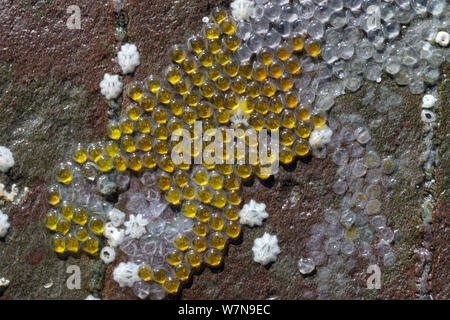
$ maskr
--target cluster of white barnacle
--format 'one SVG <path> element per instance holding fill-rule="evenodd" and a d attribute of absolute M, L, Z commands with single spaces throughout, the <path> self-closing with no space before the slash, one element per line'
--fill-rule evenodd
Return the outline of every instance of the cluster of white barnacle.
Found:
<path fill-rule="evenodd" d="M 133 73 L 135 69 L 140 63 L 140 56 L 136 46 L 133 44 L 126 43 L 121 46 L 121 49 L 118 53 L 118 63 L 121 68 L 123 74 L 128 74 Z M 118 98 L 122 92 L 123 88 L 123 85 L 119 76 L 120 75 L 112 75 L 106 72 L 103 79 L 100 84 L 101 93 L 109 100 Z"/>

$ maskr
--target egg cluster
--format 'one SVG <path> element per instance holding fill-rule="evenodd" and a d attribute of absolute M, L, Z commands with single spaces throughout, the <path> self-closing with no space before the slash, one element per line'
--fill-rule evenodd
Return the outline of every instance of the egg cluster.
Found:
<path fill-rule="evenodd" d="M 178 207 L 184 216 L 193 220 L 192 235 L 179 234 L 173 239 L 174 249 L 167 254 L 167 263 L 173 270 L 173 277 L 164 269 L 143 264 L 139 270 L 142 281 L 152 280 L 163 285 L 169 293 L 178 291 L 179 281 L 188 280 L 191 269 L 199 267 L 203 262 L 211 266 L 217 266 L 221 263 L 223 251 L 228 241 L 238 237 L 241 229 L 238 219 L 239 206 L 242 201 L 241 180 L 250 178 L 254 174 L 263 179 L 270 177 L 261 172 L 260 163 L 245 164 L 211 164 L 193 165 L 182 163 L 175 166 L 170 155 L 177 146 L 169 142 L 172 133 L 185 128 L 193 141 L 208 133 L 226 144 L 228 138 L 223 128 L 229 124 L 233 115 L 239 112 L 247 119 L 248 126 L 256 131 L 266 128 L 270 130 L 281 130 L 281 141 L 280 160 L 284 163 L 291 163 L 296 155 L 306 156 L 310 150 L 307 140 L 312 129 L 325 125 L 325 115 L 321 113 L 311 114 L 311 109 L 298 106 L 298 98 L 292 90 L 294 77 L 300 72 L 298 56 L 303 54 L 303 39 L 299 37 L 290 39 L 277 49 L 268 49 L 261 53 L 253 63 L 241 63 L 235 52 L 239 48 L 240 40 L 235 34 L 236 22 L 228 16 L 225 10 L 217 8 L 212 13 L 210 23 L 205 24 L 201 34 L 190 37 L 185 46 L 176 45 L 169 51 L 173 64 L 164 70 L 164 79 L 149 75 L 142 83 L 133 82 L 125 89 L 131 101 L 120 120 L 109 122 L 107 131 L 112 145 L 116 146 L 113 153 L 104 152 L 109 159 L 105 172 L 114 168 L 119 171 L 131 170 L 138 172 L 146 168 L 155 170 L 156 184 L 168 202 Z M 193 125 L 196 120 L 202 120 L 202 132 L 195 132 Z M 232 126 L 236 129 L 248 129 L 240 123 Z M 191 150 L 190 157 L 196 156 L 195 150 Z M 251 143 L 242 136 L 244 144 Z M 175 150 L 180 153 L 184 150 Z"/>
<path fill-rule="evenodd" d="M 303 55 L 303 40 L 300 36 L 289 39 L 278 48 L 268 48 L 260 53 L 253 63 L 241 63 L 235 53 L 241 41 L 235 34 L 236 22 L 228 16 L 224 9 L 213 9 L 210 23 L 205 24 L 201 34 L 190 37 L 185 46 L 176 45 L 169 51 L 173 63 L 164 70 L 164 79 L 149 75 L 142 83 L 135 82 L 126 87 L 127 96 L 133 101 L 125 107 L 124 114 L 119 121 L 113 121 L 108 124 L 107 130 L 110 140 L 96 161 L 99 171 L 108 172 L 114 168 L 118 171 L 131 170 L 137 172 L 146 169 L 156 169 L 156 184 L 163 193 L 166 201 L 180 208 L 182 215 L 195 221 L 192 226 L 193 238 L 181 234 L 173 240 L 175 247 L 167 256 L 167 262 L 174 269 L 175 279 L 170 278 L 166 271 L 146 265 L 142 267 L 143 281 L 152 278 L 172 293 L 178 291 L 178 282 L 189 279 L 190 269 L 198 267 L 204 262 L 211 266 L 219 266 L 227 240 L 239 237 L 241 227 L 237 219 L 242 197 L 240 189 L 242 179 L 249 179 L 253 173 L 264 180 L 270 175 L 261 173 L 260 162 L 249 164 L 211 164 L 193 165 L 182 163 L 175 166 L 170 155 L 176 145 L 169 142 L 172 133 L 185 128 L 191 135 L 192 140 L 200 139 L 203 134 L 211 134 L 226 144 L 228 138 L 224 131 L 218 135 L 216 131 L 223 130 L 223 126 L 229 125 L 231 116 L 239 111 L 247 118 L 248 126 L 256 131 L 266 128 L 270 130 L 280 130 L 281 141 L 280 160 L 285 164 L 292 162 L 295 156 L 306 156 L 311 151 L 307 139 L 314 128 L 320 128 L 325 125 L 325 114 L 320 112 L 312 114 L 310 109 L 301 107 L 296 94 L 292 91 L 294 78 L 301 72 L 298 56 Z M 195 132 L 193 125 L 196 120 L 202 120 L 202 133 Z M 308 51 L 312 57 L 319 55 L 319 45 Z M 195 150 L 191 149 L 190 157 L 196 157 Z M 240 124 L 233 128 L 248 129 Z M 243 143 L 251 143 L 242 136 Z"/>
<path fill-rule="evenodd" d="M 229 240 L 238 237 L 240 230 L 240 225 L 237 220 L 237 211 L 235 216 L 230 214 L 231 210 L 226 209 L 222 212 L 202 204 L 197 207 L 198 215 L 188 217 L 180 212 L 181 206 L 166 206 L 167 202 L 155 182 L 156 177 L 151 176 L 148 172 L 139 177 L 131 177 L 130 189 L 120 196 L 119 202 L 123 203 L 126 209 L 142 216 L 151 222 L 147 227 L 147 233 L 138 239 L 129 238 L 124 241 L 120 247 L 123 252 L 128 255 L 130 261 L 150 272 L 147 276 L 140 276 L 140 280 L 147 284 L 137 283 L 133 287 L 137 296 L 141 296 L 145 290 L 157 291 L 158 289 L 151 287 L 151 283 L 161 284 L 168 292 L 173 293 L 177 291 L 181 283 L 189 278 L 191 271 L 199 268 L 204 264 L 211 266 L 216 266 L 220 264 L 222 259 L 222 252 Z M 152 196 L 147 196 L 150 189 Z M 155 210 L 156 206 L 161 209 Z"/>
<path fill-rule="evenodd" d="M 109 206 L 98 196 L 92 196 L 91 198 L 96 201 L 90 203 L 83 196 L 78 193 L 78 189 L 84 189 L 84 193 L 89 192 L 90 188 L 84 180 L 82 172 L 83 167 L 79 168 L 72 162 L 66 162 L 57 166 L 55 174 L 58 183 L 49 187 L 47 194 L 47 201 L 53 207 L 44 215 L 44 222 L 46 227 L 53 232 L 51 240 L 51 245 L 55 252 L 60 254 L 67 253 L 77 254 L 82 251 L 91 255 L 96 255 L 101 247 L 101 239 L 104 232 L 106 218 L 103 212 L 98 206 Z M 81 163 L 85 162 L 88 156 L 85 150 L 77 147 L 74 153 L 74 160 Z"/>
<path fill-rule="evenodd" d="M 133 287 L 137 296 L 145 299 L 151 292 L 160 299 L 167 293 L 175 294 L 201 265 L 220 266 L 227 243 L 240 236 L 239 210 L 242 203 L 242 181 L 252 178 L 267 179 L 271 175 L 264 169 L 277 160 L 288 165 L 297 157 L 315 156 L 324 158 L 328 151 L 338 168 L 339 178 L 332 187 L 335 193 L 343 197 L 342 212 L 326 215 L 326 224 L 314 228 L 314 234 L 330 235 L 330 240 L 310 239 L 311 258 L 302 260 L 301 269 L 306 273 L 327 258 L 337 260 L 340 252 L 349 257 L 354 251 L 354 240 L 370 243 L 367 230 L 380 230 L 380 239 L 388 243 L 393 236 L 379 212 L 381 187 L 375 175 L 390 169 L 391 159 L 381 161 L 379 155 L 364 148 L 372 136 L 365 126 L 341 129 L 329 123 L 327 112 L 334 104 L 334 97 L 358 90 L 363 80 L 380 81 L 382 72 L 390 74 L 399 85 L 409 85 L 412 92 L 419 93 L 436 80 L 436 71 L 443 60 L 444 50 L 428 43 L 436 30 L 448 28 L 443 0 L 424 1 L 404 0 L 388 3 L 375 0 L 320 0 L 316 1 L 255 0 L 250 17 L 240 11 L 240 17 L 248 20 L 235 21 L 223 8 L 215 8 L 199 34 L 191 36 L 184 45 L 174 45 L 168 53 L 172 62 L 159 77 L 151 74 L 141 82 L 132 82 L 125 87 L 127 102 L 120 117 L 107 124 L 108 141 L 75 146 L 71 161 L 60 164 L 55 171 L 57 183 L 49 188 L 47 198 L 52 208 L 44 217 L 45 226 L 54 232 L 51 243 L 57 253 L 76 253 L 83 251 L 94 256 L 101 248 L 111 206 L 104 196 L 118 191 L 130 215 L 125 225 L 130 229 L 137 223 L 138 233 L 109 228 L 128 235 L 119 248 L 131 258 L 131 269 L 136 265 L 138 280 Z M 248 148 L 241 154 L 238 149 L 231 149 L 232 156 L 244 163 L 226 163 L 231 155 L 227 150 L 219 156 L 202 137 L 223 145 L 233 141 L 235 147 L 241 142 L 248 147 L 258 147 L 263 141 L 249 139 L 244 133 L 248 129 L 258 132 L 265 130 L 279 135 L 279 154 L 269 153 L 267 159 L 251 159 Z M 428 13 L 434 17 L 434 27 L 424 42 L 414 47 L 411 35 L 400 41 L 400 26 Z M 189 148 L 170 138 L 180 133 L 192 142 Z M 175 162 L 173 156 L 186 153 L 190 161 Z M 212 163 L 205 161 L 205 153 L 224 161 Z M 425 33 L 426 22 L 411 29 Z M 233 138 L 226 133 L 226 128 L 236 129 Z M 204 150 L 201 164 L 193 160 L 200 154 Z M 356 220 L 366 214 L 366 222 Z M 331 148 L 322 148 L 330 142 Z M 363 213 L 354 215 L 356 209 Z"/>
<path fill-rule="evenodd" d="M 111 122 L 108 126 L 108 135 L 121 146 L 114 149 L 118 153 L 110 155 L 106 169 L 114 167 L 120 171 L 128 169 L 136 171 L 157 167 L 167 174 L 161 173 L 158 186 L 165 191 L 169 202 L 177 204 L 183 199 L 194 200 L 192 182 L 198 187 L 209 186 L 209 191 L 197 192 L 196 200 L 206 203 L 211 203 L 217 207 L 223 207 L 225 198 L 230 199 L 232 204 L 240 204 L 236 192 L 221 193 L 222 186 L 227 191 L 235 190 L 239 179 L 248 179 L 253 173 L 263 180 L 269 176 L 262 173 L 260 161 L 233 167 L 229 165 L 207 165 L 193 168 L 188 164 L 175 165 L 170 157 L 171 149 L 181 154 L 182 148 L 174 150 L 175 144 L 168 141 L 176 130 L 186 129 L 192 140 L 198 140 L 205 134 L 228 143 L 225 133 L 220 138 L 215 131 L 231 125 L 235 129 L 247 130 L 247 126 L 257 132 L 263 129 L 280 131 L 281 148 L 279 156 L 281 162 L 287 164 L 293 161 L 294 156 L 307 156 L 311 149 L 307 141 L 313 128 L 322 128 L 326 122 L 325 113 L 300 105 L 298 96 L 294 89 L 294 82 L 301 69 L 299 57 L 306 55 L 317 57 L 320 52 L 320 45 L 315 42 L 305 45 L 302 36 L 287 37 L 281 44 L 261 49 L 253 61 L 242 62 L 240 55 L 240 39 L 235 35 L 237 24 L 223 9 L 215 9 L 212 14 L 212 22 L 205 24 L 201 34 L 190 37 L 185 46 L 176 45 L 169 51 L 173 63 L 164 70 L 164 80 L 152 75 L 140 83 L 132 83 L 125 89 L 133 102 L 126 107 L 124 116 L 117 122 Z M 194 123 L 197 119 L 202 122 L 202 132 L 195 132 Z M 192 157 L 198 156 L 193 143 L 189 152 Z M 188 181 L 184 172 L 193 170 L 192 180 Z M 252 142 L 243 136 L 236 136 L 250 146 Z M 235 154 L 236 158 L 248 158 L 248 154 Z M 246 121 L 232 121 L 236 114 Z M 173 174 L 173 182 L 169 183 L 168 174 Z M 224 153 L 223 160 L 230 156 Z"/>
<path fill-rule="evenodd" d="M 355 271 L 359 264 L 391 267 L 396 263 L 396 259 L 393 246 L 400 238 L 399 231 L 389 227 L 384 211 L 382 199 L 386 198 L 391 185 L 395 180 L 394 176 L 397 166 L 397 161 L 391 157 L 383 157 L 371 148 L 371 131 L 365 126 L 361 117 L 342 114 L 339 122 L 332 118 L 328 121 L 334 133 L 327 147 L 332 162 L 337 166 L 335 183 L 330 186 L 334 193 L 341 198 L 339 203 L 321 212 L 322 221 L 312 225 L 305 249 L 298 262 L 299 271 L 303 274 L 310 274 L 317 269 L 317 298 L 322 299 L 337 298 L 345 296 L 342 281 L 347 278 L 347 274 Z"/>
<path fill-rule="evenodd" d="M 398 1 L 362 0 L 347 1 L 337 0 L 301 0 L 297 1 L 281 0 L 255 0 L 255 7 L 251 20 L 238 22 L 237 33 L 244 42 L 238 50 L 241 60 L 251 59 L 253 55 L 266 47 L 275 48 L 291 37 L 303 37 L 306 52 L 311 52 L 311 43 L 314 53 L 320 48 L 320 61 L 309 55 L 300 57 L 302 74 L 294 84 L 301 105 L 313 106 L 321 110 L 328 110 L 334 105 L 334 98 L 347 91 L 354 92 L 360 88 L 364 79 L 380 82 L 383 73 L 392 77 L 398 85 L 407 86 L 413 94 L 423 93 L 428 86 L 436 84 L 439 77 L 439 66 L 450 57 L 448 44 L 439 44 L 439 32 L 449 34 L 449 16 L 448 3 L 444 0 L 402 0 Z"/>

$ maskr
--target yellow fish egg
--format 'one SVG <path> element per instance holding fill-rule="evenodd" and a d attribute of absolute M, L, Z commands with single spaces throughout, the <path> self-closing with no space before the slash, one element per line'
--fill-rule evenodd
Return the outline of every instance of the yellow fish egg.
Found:
<path fill-rule="evenodd" d="M 87 152 L 85 148 L 80 144 L 78 144 L 74 149 L 72 155 L 72 157 L 76 162 L 80 164 L 84 163 L 87 159 Z"/>
<path fill-rule="evenodd" d="M 139 277 L 141 279 L 146 282 L 152 281 L 151 280 L 151 270 L 149 266 L 147 265 L 142 265 L 140 266 L 139 266 L 137 274 Z"/>
<path fill-rule="evenodd" d="M 251 80 L 252 78 L 252 64 L 248 62 L 241 62 L 239 65 L 239 71 L 238 69 L 239 75 L 248 80 Z"/>
<path fill-rule="evenodd" d="M 283 64 L 278 61 L 273 61 L 268 67 L 268 72 L 271 78 L 277 79 L 279 78 L 283 75 L 284 69 Z"/>
<path fill-rule="evenodd" d="M 209 249 L 205 254 L 205 263 L 207 263 L 209 265 L 214 267 L 220 265 L 220 264 L 222 260 L 222 255 L 220 251 L 216 249 L 212 248 L 213 249 Z"/>
<path fill-rule="evenodd" d="M 239 211 L 238 207 L 228 204 L 224 209 L 224 215 L 227 220 L 234 221 L 238 219 L 239 219 Z"/>
<path fill-rule="evenodd" d="M 60 202 L 60 198 L 59 187 L 56 185 L 52 185 L 54 186 L 50 186 L 47 193 L 47 199 L 48 203 L 54 206 L 58 204 Z"/>
<path fill-rule="evenodd" d="M 140 108 L 137 104 L 131 104 L 126 107 L 125 112 L 130 119 L 134 121 L 135 121 L 138 119 L 142 112 Z"/>
<path fill-rule="evenodd" d="M 125 116 L 120 118 L 120 127 L 123 135 L 124 134 L 132 134 L 134 131 L 135 124 L 134 123 L 132 120 Z"/>
<path fill-rule="evenodd" d="M 280 147 L 279 156 L 279 160 L 284 164 L 288 164 L 292 162 L 294 158 L 294 155 L 291 149 L 291 148 L 288 147 L 284 145 L 281 145 Z"/>
<path fill-rule="evenodd" d="M 229 237 L 232 239 L 234 239 L 238 237 L 240 233 L 241 229 L 240 225 L 238 222 L 234 221 L 228 221 L 225 225 L 224 230 L 228 237 Z"/>
<path fill-rule="evenodd" d="M 138 102 L 140 106 L 144 111 L 148 112 L 152 111 L 155 105 L 155 101 L 154 97 L 149 94 L 145 93 L 144 93 Z"/>
<path fill-rule="evenodd" d="M 105 154 L 112 158 L 116 156 L 119 152 L 120 151 L 119 146 L 116 142 L 112 141 L 107 141 L 104 146 L 104 150 Z"/>
<path fill-rule="evenodd" d="M 188 279 L 190 275 L 190 269 L 187 265 L 183 264 L 180 264 L 176 266 L 174 270 L 175 275 L 179 280 L 184 281 Z"/>
<path fill-rule="evenodd" d="M 124 135 L 121 139 L 121 146 L 124 151 L 128 153 L 131 153 L 136 151 L 136 146 L 134 137 L 130 135 Z"/>
<path fill-rule="evenodd" d="M 183 235 L 180 234 L 175 237 L 174 242 L 175 246 L 181 251 L 186 251 L 189 247 L 189 241 L 187 237 Z"/>
<path fill-rule="evenodd" d="M 178 188 L 170 187 L 165 193 L 165 199 L 169 202 L 174 205 L 178 205 L 180 203 L 181 199 L 181 194 Z"/>
<path fill-rule="evenodd" d="M 102 172 L 107 172 L 113 169 L 113 160 L 108 156 L 104 156 L 102 155 L 96 162 L 97 168 Z"/>
<path fill-rule="evenodd" d="M 202 259 L 201 255 L 197 252 L 193 250 L 191 250 L 186 253 L 185 258 L 186 262 L 192 267 L 196 268 L 200 266 L 202 263 Z"/>
<path fill-rule="evenodd" d="M 204 38 L 198 35 L 193 35 L 187 40 L 188 46 L 193 52 L 199 54 L 205 47 L 205 43 Z"/>
<path fill-rule="evenodd" d="M 198 252 L 203 252 L 206 250 L 207 246 L 207 242 L 205 237 L 203 236 L 196 236 L 192 241 L 192 248 Z M 206 236 L 206 233 L 205 234 Z"/>
<path fill-rule="evenodd" d="M 155 168 L 157 164 L 157 160 L 155 155 L 151 152 L 147 152 L 143 154 L 142 159 L 142 163 L 144 167 L 151 169 Z"/>
<path fill-rule="evenodd" d="M 101 144 L 97 143 L 93 143 L 88 146 L 87 152 L 89 160 L 95 162 L 100 158 L 102 153 L 102 149 Z"/>
<path fill-rule="evenodd" d="M 168 104 L 171 100 L 172 96 L 170 89 L 163 87 L 162 87 L 156 92 L 156 96 L 158 100 L 158 101 L 164 104 Z"/>
<path fill-rule="evenodd" d="M 125 91 L 126 93 L 132 100 L 137 101 L 141 98 L 143 93 L 143 89 L 141 85 L 140 84 L 136 82 L 133 82 L 126 86 Z"/>
<path fill-rule="evenodd" d="M 160 189 L 164 191 L 168 189 L 170 187 L 171 179 L 170 175 L 164 172 L 160 172 L 157 176 L 156 181 L 156 183 L 159 188 Z"/>
<path fill-rule="evenodd" d="M 68 221 L 72 221 L 71 220 L 73 216 L 73 208 L 72 204 L 67 201 L 62 201 L 64 202 L 60 205 L 59 210 L 61 216 Z"/>
<path fill-rule="evenodd" d="M 292 74 L 296 74 L 300 73 L 301 65 L 300 61 L 297 57 L 293 56 L 292 55 L 285 63 L 285 69 L 288 73 Z"/>
<path fill-rule="evenodd" d="M 86 227 L 79 226 L 75 231 L 75 235 L 79 241 L 83 242 L 87 240 L 89 237 L 89 232 Z"/>
<path fill-rule="evenodd" d="M 112 121 L 108 123 L 107 128 L 107 133 L 108 137 L 114 140 L 116 140 L 120 139 L 121 133 L 121 131 L 119 123 L 116 121 Z"/>
<path fill-rule="evenodd" d="M 192 185 L 188 184 L 183 187 L 182 192 L 183 198 L 189 200 L 193 200 L 195 197 L 195 187 Z"/>
<path fill-rule="evenodd" d="M 65 250 L 65 238 L 60 235 L 56 234 L 52 236 L 51 243 L 53 250 L 57 253 L 63 253 Z"/>
<path fill-rule="evenodd" d="M 293 148 L 295 152 L 298 156 L 303 157 L 309 154 L 310 150 L 310 149 L 309 145 L 307 141 L 302 139 L 295 140 Z"/>
<path fill-rule="evenodd" d="M 210 226 L 212 230 L 218 231 L 222 230 L 224 223 L 223 219 L 218 214 L 214 214 L 210 217 L 209 222 L 209 226 Z"/>
<path fill-rule="evenodd" d="M 75 208 L 73 212 L 73 214 L 72 221 L 77 224 L 83 226 L 87 223 L 88 218 L 87 217 L 87 213 L 85 209 L 83 208 Z"/>
<path fill-rule="evenodd" d="M 234 78 L 231 82 L 230 88 L 236 93 L 238 94 L 242 94 L 245 92 L 247 83 L 246 82 L 243 77 L 237 76 L 239 77 Z"/>
<path fill-rule="evenodd" d="M 163 284 L 165 281 L 167 277 L 167 273 L 164 269 L 160 268 L 153 268 L 152 271 L 152 278 L 156 283 Z"/>
<path fill-rule="evenodd" d="M 203 67 L 208 68 L 213 65 L 214 59 L 214 57 L 212 53 L 208 51 L 201 51 L 198 56 L 198 60 Z M 200 69 L 199 72 L 203 77 L 203 74 Z M 193 84 L 195 85 L 194 81 Z M 191 80 L 192 82 L 192 77 Z"/>
<path fill-rule="evenodd" d="M 62 235 L 66 235 L 69 232 L 70 228 L 70 222 L 65 219 L 62 218 L 58 220 L 56 227 L 56 231 Z"/>
<path fill-rule="evenodd" d="M 153 75 L 151 75 L 145 79 L 144 82 L 145 85 L 148 91 L 154 94 L 160 89 L 161 85 L 160 79 L 157 77 Z"/>
<path fill-rule="evenodd" d="M 97 238 L 93 237 L 89 237 L 83 244 L 83 249 L 85 252 L 90 254 L 93 255 L 97 253 L 99 249 L 99 243 Z"/>
<path fill-rule="evenodd" d="M 209 242 L 211 246 L 212 247 L 219 250 L 225 249 L 224 248 L 227 240 L 226 237 L 220 232 L 213 232 L 209 237 Z"/>
<path fill-rule="evenodd" d="M 225 47 L 230 50 L 233 51 L 237 50 L 237 47 L 238 49 L 240 43 L 239 39 L 236 35 L 232 34 L 225 36 L 223 40 Z"/>
<path fill-rule="evenodd" d="M 303 38 L 297 35 L 295 36 L 294 36 L 290 39 L 289 40 L 289 44 L 294 51 L 302 51 L 304 46 L 304 42 Z"/>
<path fill-rule="evenodd" d="M 127 166 L 127 161 L 124 155 L 120 154 L 117 154 L 113 159 L 113 164 L 115 169 L 121 172 L 126 170 Z"/>
<path fill-rule="evenodd" d="M 164 289 L 170 294 L 174 294 L 178 292 L 179 287 L 179 283 L 176 279 L 169 276 L 166 280 L 163 285 Z"/>
<path fill-rule="evenodd" d="M 223 8 L 217 7 L 213 9 L 211 14 L 213 19 L 216 23 L 221 23 L 227 16 L 227 12 Z"/>
<path fill-rule="evenodd" d="M 169 264 L 174 266 L 179 264 L 183 261 L 182 260 L 183 257 L 181 252 L 177 250 L 172 250 L 167 254 L 166 259 Z"/>
<path fill-rule="evenodd" d="M 173 61 L 179 64 L 180 63 L 186 58 L 187 54 L 187 53 L 183 46 L 178 45 L 174 45 L 170 50 L 170 56 Z"/>
<path fill-rule="evenodd" d="M 312 57 L 316 57 L 320 55 L 321 49 L 320 45 L 318 42 L 312 41 L 308 41 L 305 46 L 305 50 L 309 56 L 310 55 Z"/>
<path fill-rule="evenodd" d="M 73 178 L 72 173 L 72 169 L 70 163 L 62 163 L 58 165 L 56 169 L 56 176 L 59 182 L 60 182 L 64 184 L 69 184 L 72 180 Z"/>
<path fill-rule="evenodd" d="M 220 28 L 223 33 L 228 35 L 233 34 L 235 33 L 236 29 L 236 22 L 232 19 L 228 17 L 227 16 L 220 24 Z"/>
<path fill-rule="evenodd" d="M 182 75 L 181 71 L 179 67 L 175 65 L 171 65 L 167 67 L 165 71 L 165 76 L 168 82 L 172 84 L 173 85 L 179 82 L 182 76 Z"/>
<path fill-rule="evenodd" d="M 221 32 L 220 31 L 219 26 L 215 23 L 206 23 L 203 28 L 203 32 L 204 36 L 208 39 L 214 39 L 219 38 Z"/>
<path fill-rule="evenodd" d="M 207 50 L 213 54 L 216 54 L 221 48 L 221 43 L 220 39 L 216 38 L 217 39 L 207 39 L 207 44 L 206 46 Z"/>
<path fill-rule="evenodd" d="M 53 231 L 55 231 L 57 226 L 58 220 L 58 213 L 55 209 L 51 209 L 51 210 L 47 212 L 44 218 L 44 222 L 47 228 Z"/>
<path fill-rule="evenodd" d="M 65 238 L 65 246 L 67 250 L 73 253 L 77 253 L 79 250 L 79 242 L 75 235 L 71 234 L 68 234 Z"/>
<path fill-rule="evenodd" d="M 236 206 L 241 204 L 242 200 L 242 195 L 240 191 L 238 190 L 231 190 L 227 192 L 227 202 L 232 205 L 234 205 Z"/>

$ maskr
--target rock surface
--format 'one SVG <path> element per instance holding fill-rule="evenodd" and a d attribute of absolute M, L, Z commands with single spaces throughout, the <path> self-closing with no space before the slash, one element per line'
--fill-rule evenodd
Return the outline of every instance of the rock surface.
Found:
<path fill-rule="evenodd" d="M 65 0 L 47 0 L 41 1 L 20 0 L 0 5 L 0 17 L 10 28 L 3 28 L 0 34 L 0 126 L 2 130 L 0 144 L 11 148 L 16 164 L 7 174 L 0 172 L 0 182 L 8 186 L 16 183 L 20 192 L 15 202 L 0 202 L 0 208 L 9 215 L 12 225 L 6 238 L 0 241 L 0 276 L 11 280 L 1 299 L 83 299 L 93 292 L 109 299 L 135 298 L 130 289 L 121 289 L 112 279 L 112 270 L 124 258 L 120 256 L 107 268 L 101 262 L 87 257 L 60 259 L 48 248 L 49 236 L 39 220 L 47 209 L 44 192 L 56 164 L 67 157 L 74 143 L 96 141 L 104 136 L 108 105 L 101 95 L 98 85 L 105 72 L 120 73 L 114 57 L 121 40 L 136 44 L 141 56 L 141 64 L 132 76 L 124 76 L 124 85 L 132 79 L 141 80 L 149 74 L 159 74 L 168 62 L 167 52 L 171 45 L 184 42 L 189 35 L 200 30 L 202 17 L 207 16 L 212 8 L 218 5 L 229 5 L 230 1 L 210 0 L 147 1 L 129 0 L 120 11 L 114 7 L 113 2 L 80 1 L 82 30 L 68 30 L 65 25 L 69 15 L 65 10 L 73 2 Z M 191 299 L 312 299 L 318 298 L 315 275 L 304 277 L 299 273 L 297 263 L 303 252 L 312 227 L 319 220 L 321 212 L 337 199 L 332 190 L 336 168 L 328 158 L 302 162 L 285 168 L 276 177 L 263 182 L 256 180 L 244 187 L 244 199 L 264 202 L 269 216 L 263 226 L 258 228 L 244 228 L 241 238 L 229 247 L 223 267 L 215 270 L 206 269 L 187 284 L 178 298 Z M 420 249 L 421 240 L 431 234 L 421 227 L 421 205 L 424 195 L 422 164 L 419 159 L 422 152 L 422 124 L 420 120 L 421 95 L 411 95 L 407 89 L 398 87 L 386 76 L 380 84 L 367 83 L 354 94 L 342 96 L 337 102 L 330 117 L 337 117 L 339 112 L 360 113 L 366 122 L 380 118 L 380 125 L 372 131 L 376 151 L 403 160 L 404 167 L 395 173 L 396 182 L 385 195 L 382 210 L 392 228 L 399 229 L 402 237 L 394 247 L 398 262 L 395 266 L 384 269 L 382 287 L 379 291 L 366 289 L 366 263 L 358 260 L 354 271 L 345 283 L 331 291 L 330 298 L 369 299 L 413 299 L 417 297 L 416 283 L 418 279 L 415 250 Z M 441 105 L 441 125 L 435 140 L 440 156 L 439 166 L 436 170 L 438 204 L 434 211 L 430 244 L 434 250 L 429 295 L 436 299 L 449 299 L 450 263 L 449 253 L 450 203 L 449 199 L 450 175 L 449 121 L 450 66 L 445 65 L 440 83 Z M 251 248 L 254 240 L 265 232 L 278 236 L 281 251 L 278 260 L 267 268 L 253 262 Z M 382 86 L 388 87 L 402 96 L 402 104 L 383 116 L 377 114 L 374 106 L 362 107 L 367 90 L 374 86 L 377 90 Z M 66 272 L 68 265 L 79 265 L 82 276 L 81 290 L 68 290 L 66 281 L 70 274 Z"/>

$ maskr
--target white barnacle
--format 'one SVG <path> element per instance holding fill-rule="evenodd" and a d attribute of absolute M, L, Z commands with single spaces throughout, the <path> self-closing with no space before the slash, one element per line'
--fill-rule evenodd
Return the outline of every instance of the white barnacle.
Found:
<path fill-rule="evenodd" d="M 126 227 L 125 234 L 128 235 L 133 238 L 137 239 L 141 237 L 142 235 L 146 233 L 146 228 L 144 227 L 148 224 L 147 220 L 143 218 L 142 214 L 137 214 L 139 215 L 131 215 L 129 216 L 129 220 L 124 223 L 125 227 Z"/>
<path fill-rule="evenodd" d="M 129 43 L 122 45 L 121 49 L 118 53 L 118 62 L 122 70 L 123 74 L 127 74 L 132 73 L 135 69 L 140 63 L 140 56 L 136 46 L 133 44 L 127 44 Z"/>
<path fill-rule="evenodd" d="M 135 282 L 139 281 L 139 278 L 137 273 L 138 271 L 139 266 L 138 265 L 131 262 L 127 262 L 127 263 L 122 262 L 114 269 L 113 274 L 113 278 L 122 288 L 125 287 L 132 287 Z"/>
<path fill-rule="evenodd" d="M 428 123 L 434 122 L 436 121 L 436 117 L 435 113 L 427 109 L 423 109 L 421 113 L 421 118 L 423 122 Z"/>
<path fill-rule="evenodd" d="M 440 46 L 444 47 L 448 46 L 448 45 L 450 41 L 450 37 L 449 33 L 448 33 L 444 31 L 441 31 L 437 33 L 435 40 Z"/>
<path fill-rule="evenodd" d="M 422 103 L 422 108 L 430 108 L 434 106 L 437 100 L 434 96 L 430 94 L 427 94 L 423 96 Z"/>
<path fill-rule="evenodd" d="M 103 80 L 100 83 L 101 92 L 108 100 L 111 99 L 116 99 L 121 94 L 123 86 L 122 82 L 120 80 L 119 75 L 111 75 L 105 72 Z"/>
<path fill-rule="evenodd" d="M 323 126 L 322 128 L 316 129 L 311 132 L 309 140 L 309 143 L 312 149 L 317 149 L 321 148 L 327 144 L 330 143 L 333 133 L 331 129 L 327 126 Z"/>
<path fill-rule="evenodd" d="M 110 246 L 113 247 L 117 247 L 121 245 L 125 237 L 125 230 L 114 227 L 111 222 L 110 222 L 105 225 L 104 235 L 107 239 Z"/>
<path fill-rule="evenodd" d="M 110 247 L 105 247 L 101 250 L 100 255 L 100 257 L 102 261 L 106 264 L 110 264 L 111 263 L 115 260 L 115 256 L 116 256 L 114 248 Z"/>
<path fill-rule="evenodd" d="M 232 15 L 235 19 L 240 20 L 246 20 L 252 15 L 254 8 L 254 2 L 251 0 L 234 0 L 230 5 L 230 6 L 232 10 Z"/>
<path fill-rule="evenodd" d="M 14 160 L 12 153 L 7 147 L 1 146 L 0 147 L 0 171 L 3 172 L 7 172 L 14 164 L 15 163 Z"/>
<path fill-rule="evenodd" d="M 266 265 L 272 262 L 276 261 L 278 254 L 281 252 L 278 243 L 277 237 L 266 232 L 262 237 L 255 239 L 252 249 L 254 257 L 254 261 L 263 265 Z"/>
<path fill-rule="evenodd" d="M 0 238 L 1 238 L 5 237 L 7 233 L 10 226 L 10 224 L 8 221 L 8 216 L 5 214 L 0 210 Z"/>
<path fill-rule="evenodd" d="M 119 210 L 119 209 L 114 208 L 108 212 L 108 215 L 109 219 L 114 227 L 119 227 L 124 223 L 125 219 L 125 213 Z"/>
<path fill-rule="evenodd" d="M 252 199 L 249 203 L 245 204 L 239 213 L 240 221 L 241 224 L 245 224 L 252 227 L 256 225 L 261 227 L 263 220 L 267 218 L 269 214 L 265 211 L 266 205 L 263 203 L 258 203 Z"/>

